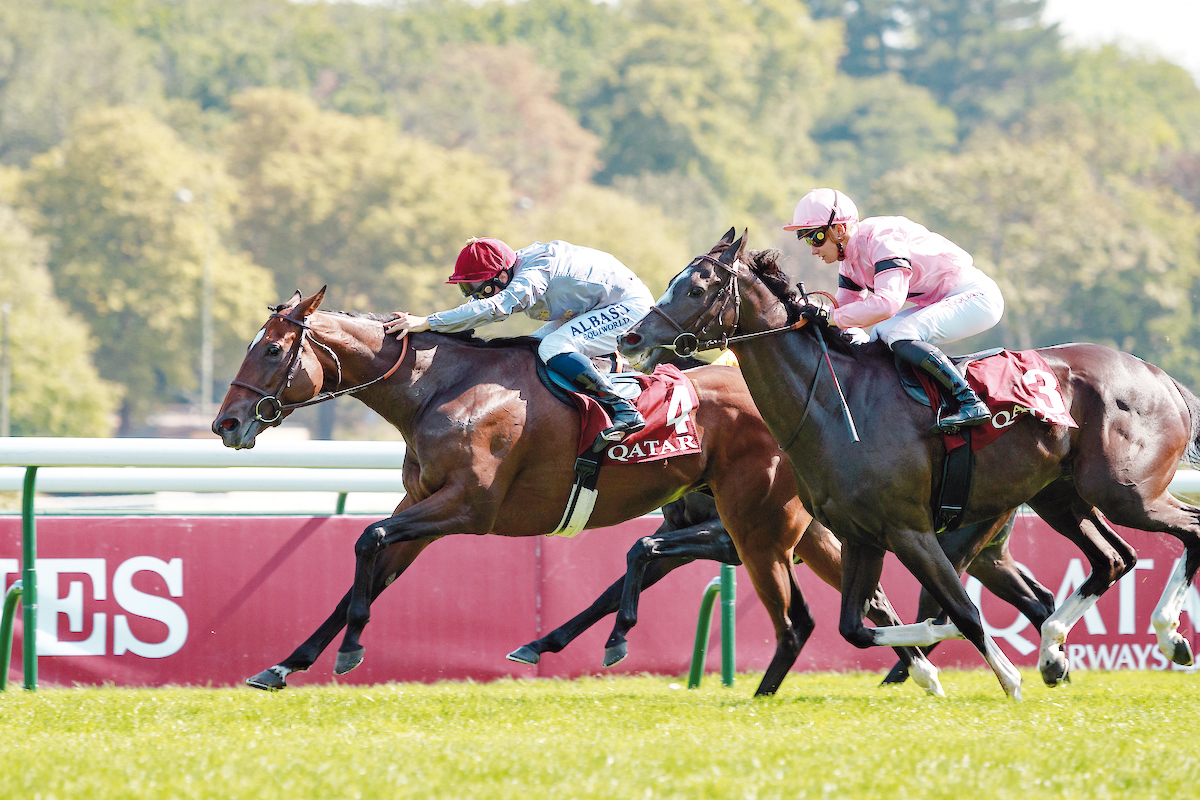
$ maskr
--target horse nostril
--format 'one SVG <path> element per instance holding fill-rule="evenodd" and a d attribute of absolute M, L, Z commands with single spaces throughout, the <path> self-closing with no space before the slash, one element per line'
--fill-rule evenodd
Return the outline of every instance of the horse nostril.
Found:
<path fill-rule="evenodd" d="M 231 431 L 238 427 L 238 421 L 232 417 L 227 417 L 221 421 L 219 427 L 225 431 Z"/>
<path fill-rule="evenodd" d="M 633 333 L 628 333 L 621 337 L 621 344 L 625 346 L 638 346 L 641 340 L 640 335 Z"/>

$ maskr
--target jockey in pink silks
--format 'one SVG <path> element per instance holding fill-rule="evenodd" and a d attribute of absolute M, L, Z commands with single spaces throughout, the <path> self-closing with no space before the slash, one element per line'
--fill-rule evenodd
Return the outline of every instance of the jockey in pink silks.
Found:
<path fill-rule="evenodd" d="M 898 358 L 931 374 L 937 382 L 951 391 L 960 408 L 954 413 L 940 419 L 938 427 L 946 431 L 987 422 L 991 412 L 937 344 L 956 341 L 992 328 L 1001 318 L 1004 302 L 996 282 L 974 266 L 971 255 L 944 237 L 902 216 L 873 217 L 860 221 L 856 205 L 844 194 L 829 187 L 811 190 L 796 206 L 792 224 L 785 226 L 828 264 L 839 263 L 838 306 L 831 314 L 831 323 L 849 331 L 874 325 L 870 338 L 884 340 Z"/>

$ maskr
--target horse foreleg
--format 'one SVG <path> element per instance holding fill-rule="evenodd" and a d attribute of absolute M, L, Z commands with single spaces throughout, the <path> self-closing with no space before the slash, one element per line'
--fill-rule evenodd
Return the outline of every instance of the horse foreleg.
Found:
<path fill-rule="evenodd" d="M 970 600 L 956 570 L 932 532 L 896 531 L 887 535 L 887 543 L 900 561 L 933 596 L 949 616 L 952 624 L 944 626 L 926 625 L 930 633 L 937 634 L 939 638 L 951 638 L 940 634 L 961 635 L 975 645 L 996 675 L 1004 691 L 1015 700 L 1020 700 L 1021 679 L 1020 674 L 990 636 L 984 631 L 978 610 Z M 891 633 L 896 628 L 884 628 L 879 633 Z M 932 642 L 911 641 L 910 644 L 931 644 Z M 936 628 L 953 629 L 940 631 Z M 903 626 L 917 628 L 922 626 Z"/>
<path fill-rule="evenodd" d="M 794 549 L 796 558 L 806 563 L 813 572 L 826 583 L 840 591 L 842 587 L 843 569 L 841 546 L 837 538 L 822 524 L 814 520 L 809 525 Z M 944 694 L 939 682 L 937 669 L 916 648 L 895 648 L 901 660 L 896 669 L 903 671 L 904 679 L 909 676 L 909 667 L 913 665 L 917 683 L 928 692 L 939 696 Z M 875 592 L 867 602 L 866 616 L 879 626 L 889 626 L 902 624 L 900 617 L 895 612 L 882 588 L 877 586 Z"/>
<path fill-rule="evenodd" d="M 277 690 L 286 687 L 286 678 L 291 672 L 307 671 L 346 624 L 350 592 L 346 592 L 332 613 L 317 630 L 283 661 L 248 679 L 247 683 L 253 687 L 268 690 Z M 432 540 L 423 540 L 391 548 L 377 564 L 373 587 L 372 602 L 406 569 Z"/>
<path fill-rule="evenodd" d="M 664 559 L 671 559 L 672 568 L 697 559 L 709 560 L 736 565 L 741 563 L 732 539 L 720 523 L 711 521 L 684 529 L 642 537 L 627 553 L 627 567 L 614 628 L 605 646 L 605 652 L 602 664 L 606 667 L 612 666 L 624 659 L 628 651 L 626 635 L 637 622 L 638 603 L 641 591 L 653 582 L 647 582 L 646 573 L 649 564 Z"/>
<path fill-rule="evenodd" d="M 389 548 L 408 543 L 427 542 L 452 534 L 490 531 L 493 524 L 495 503 L 466 496 L 464 488 L 466 482 L 447 479 L 445 487 L 415 503 L 408 495 L 393 516 L 368 526 L 355 543 L 356 567 L 346 614 L 346 630 L 335 662 L 335 673 L 341 675 L 357 667 L 363 661 L 364 651 L 359 638 L 370 618 L 370 609 L 377 575 L 376 562 Z"/>

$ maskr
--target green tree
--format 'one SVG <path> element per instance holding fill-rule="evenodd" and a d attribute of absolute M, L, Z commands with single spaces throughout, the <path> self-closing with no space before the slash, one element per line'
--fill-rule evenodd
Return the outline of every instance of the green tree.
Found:
<path fill-rule="evenodd" d="M 701 0 L 639 0 L 628 5 L 633 24 L 612 72 L 599 83 L 583 109 L 585 126 L 601 135 L 602 182 L 645 172 L 679 174 L 704 180 L 716 189 L 731 206 L 758 214 L 785 215 L 801 188 L 808 188 L 817 153 L 808 134 L 832 82 L 840 42 L 834 25 L 813 24 L 800 0 Z"/>
<path fill-rule="evenodd" d="M 815 126 L 813 137 L 820 148 L 820 184 L 840 187 L 852 196 L 865 197 L 871 182 L 890 170 L 947 154 L 957 143 L 956 121 L 952 112 L 938 105 L 926 88 L 909 85 L 894 73 L 864 78 L 838 77 L 827 103 Z"/>
<path fill-rule="evenodd" d="M 104 19 L 67 8 L 58 8 L 48 0 L 25 0 L 0 4 L 0 162 L 24 166 L 32 156 L 60 143 L 77 111 L 98 105 L 132 103 L 154 107 L 162 105 L 161 80 L 153 62 L 153 49 L 135 36 Z"/>
<path fill-rule="evenodd" d="M 248 90 L 233 101 L 237 119 L 229 133 L 229 169 L 241 187 L 237 227 L 238 241 L 262 264 L 271 270 L 283 292 L 296 287 L 309 294 L 324 284 L 332 286 L 331 301 L 385 312 L 399 307 L 417 309 L 462 298 L 442 283 L 464 240 L 472 235 L 505 235 L 511 228 L 512 197 L 506 175 L 470 152 L 448 150 L 398 133 L 393 125 L 378 117 L 357 117 L 321 110 L 308 98 L 275 89 Z"/>
<path fill-rule="evenodd" d="M 833 18 L 845 21 L 847 50 L 841 66 L 846 73 L 858 77 L 896 71 L 909 83 L 928 88 L 938 103 L 953 110 L 960 125 L 960 136 L 987 122 L 1009 123 L 1031 105 L 1039 89 L 1067 72 L 1058 27 L 1041 23 L 1045 0 L 860 0 L 854 3 L 837 0 L 813 0 L 813 14 L 817 19 Z"/>
<path fill-rule="evenodd" d="M 45 243 L 36 239 L 10 206 L 0 202 L 0 303 L 10 307 L 7 324 L 12 372 L 11 431 L 14 436 L 110 436 L 121 392 L 118 386 L 100 379 L 91 357 L 97 345 L 84 318 L 71 314 L 55 294 L 46 264 Z"/>
<path fill-rule="evenodd" d="M 527 46 L 444 45 L 435 58 L 409 71 L 403 91 L 397 92 L 391 106 L 403 130 L 446 148 L 473 150 L 510 175 L 514 191 L 537 202 L 553 202 L 570 186 L 587 181 L 599 165 L 596 155 L 600 142 L 594 134 L 583 129 L 573 115 L 554 99 L 558 83 L 556 75 L 537 64 Z"/>
<path fill-rule="evenodd" d="M 221 239 L 232 223 L 229 210 L 235 191 L 215 160 L 187 148 L 170 129 L 145 111 L 122 106 L 79 114 L 63 145 L 34 159 L 25 180 L 25 203 L 38 214 L 34 229 L 50 243 L 49 265 L 58 292 L 74 312 L 88 319 L 100 343 L 95 357 L 102 376 L 125 386 L 122 432 L 162 403 L 180 401 L 197 387 L 203 271 L 207 262 L 213 277 L 214 350 L 217 357 L 217 375 L 229 375 L 240 361 L 244 345 L 263 317 L 262 306 L 274 295 L 269 275 L 243 255 L 225 249 Z M 201 202 L 183 203 L 176 199 L 180 189 L 189 189 Z"/>

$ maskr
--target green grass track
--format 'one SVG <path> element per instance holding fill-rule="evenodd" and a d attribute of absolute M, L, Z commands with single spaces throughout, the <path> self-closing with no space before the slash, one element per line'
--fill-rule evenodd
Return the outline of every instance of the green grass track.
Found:
<path fill-rule="evenodd" d="M 32 693 L 12 688 L 0 698 L 5 740 L 0 747 L 0 798 L 52 798 L 416 798 L 922 798 L 1176 798 L 1193 796 L 1200 778 L 1197 713 L 1200 708 L 1200 676 L 1173 672 L 1078 672 L 1067 688 L 1044 689 L 1035 672 L 1025 672 L 1024 702 L 1008 701 L 989 671 L 943 672 L 948 699 L 929 698 L 912 685 L 880 689 L 877 674 L 791 674 L 776 698 L 752 699 L 759 675 L 741 674 L 731 690 L 710 674 L 699 691 L 671 688 L 679 679 L 654 677 L 300 688 L 271 694 L 249 689 L 43 689 Z"/>

